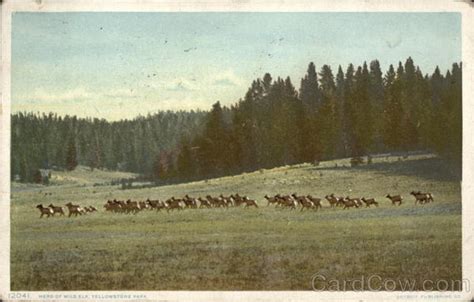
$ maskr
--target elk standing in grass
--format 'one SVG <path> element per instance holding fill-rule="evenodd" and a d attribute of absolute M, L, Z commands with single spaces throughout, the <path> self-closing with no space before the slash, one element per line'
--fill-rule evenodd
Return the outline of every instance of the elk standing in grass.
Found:
<path fill-rule="evenodd" d="M 350 199 L 349 197 L 345 197 L 347 198 L 343 200 L 344 205 L 343 209 L 349 208 L 352 207 L 358 208 L 359 207 L 356 201 L 355 200 L 357 199 Z"/>
<path fill-rule="evenodd" d="M 279 207 L 284 208 L 282 207 L 293 209 L 293 210 L 296 209 L 297 203 L 291 196 L 287 195 L 282 196 L 279 194 L 278 194 L 274 197 L 278 198 L 278 202 L 277 207 Z"/>
<path fill-rule="evenodd" d="M 182 201 L 178 199 L 176 199 L 173 197 L 172 197 L 165 202 L 167 211 L 168 212 L 171 210 L 175 210 L 176 208 L 179 212 L 179 210 L 183 210 L 183 208 L 180 203 Z"/>
<path fill-rule="evenodd" d="M 275 197 L 270 197 L 267 195 L 265 195 L 264 198 L 268 201 L 267 206 L 271 205 L 272 204 L 278 205 L 278 197 L 274 196 Z"/>
<path fill-rule="evenodd" d="M 317 210 L 322 208 L 321 201 L 321 199 L 316 197 L 314 197 L 311 195 L 307 195 L 307 198 L 312 202 L 313 202 L 315 209 Z"/>
<path fill-rule="evenodd" d="M 250 208 L 248 207 L 255 206 L 253 207 L 258 208 L 258 206 L 255 200 L 251 199 L 249 199 L 249 198 L 245 196 L 243 199 L 245 203 L 245 208 Z"/>
<path fill-rule="evenodd" d="M 64 216 L 65 214 L 62 207 L 58 206 L 54 206 L 53 204 L 50 204 L 48 207 L 52 209 L 53 213 L 52 215 L 54 216 L 57 213 L 61 214 L 60 215 L 60 216 Z"/>
<path fill-rule="evenodd" d="M 366 207 L 370 207 L 372 205 L 376 205 L 374 206 L 378 207 L 378 202 L 373 198 L 365 199 L 367 198 L 363 197 L 361 199 L 366 205 Z"/>
<path fill-rule="evenodd" d="M 43 207 L 43 205 L 41 204 L 37 205 L 36 208 L 38 208 L 41 214 L 40 217 L 41 218 L 45 215 L 47 215 L 47 217 L 54 215 L 54 213 L 52 209 L 48 207 Z"/>
<path fill-rule="evenodd" d="M 70 202 L 69 201 L 66 205 L 66 208 L 67 206 L 69 212 L 68 217 L 71 217 L 73 214 L 76 218 L 76 216 L 85 214 L 84 208 L 83 210 L 79 205 L 74 205 Z"/>
<path fill-rule="evenodd" d="M 199 197 L 198 200 L 200 203 L 199 209 L 200 208 L 204 208 L 202 207 L 210 208 L 212 207 L 210 202 L 208 200 L 201 197 Z"/>
<path fill-rule="evenodd" d="M 325 198 L 329 203 L 331 208 L 337 207 L 336 206 L 338 202 L 338 198 L 336 197 L 335 196 L 333 192 L 332 194 L 328 195 L 325 196 Z"/>
<path fill-rule="evenodd" d="M 357 206 L 357 207 L 361 207 L 362 206 L 362 202 L 360 198 L 350 198 L 348 195 L 345 199 L 345 200 L 349 200 L 354 202 Z"/>
<path fill-rule="evenodd" d="M 423 193 L 419 191 L 413 191 L 409 193 L 415 197 L 415 205 L 418 203 L 423 204 L 428 203 L 434 201 L 433 196 L 431 193 Z"/>
<path fill-rule="evenodd" d="M 402 203 L 403 197 L 399 195 L 395 195 L 393 196 L 389 194 L 387 194 L 386 197 L 387 198 L 391 200 L 393 206 L 394 205 L 397 203 L 398 203 L 399 207 Z"/>

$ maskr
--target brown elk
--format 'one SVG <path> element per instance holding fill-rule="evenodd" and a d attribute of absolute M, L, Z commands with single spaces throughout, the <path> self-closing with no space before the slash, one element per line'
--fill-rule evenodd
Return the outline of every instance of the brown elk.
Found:
<path fill-rule="evenodd" d="M 325 198 L 329 203 L 331 208 L 333 208 L 337 205 L 338 201 L 338 200 L 337 196 L 336 198 L 333 192 L 332 194 L 328 195 L 325 196 Z"/>
<path fill-rule="evenodd" d="M 264 198 L 268 201 L 267 206 L 269 206 L 271 204 L 276 204 L 277 206 L 278 202 L 278 197 L 274 196 L 275 197 L 270 197 L 267 195 L 265 195 Z"/>
<path fill-rule="evenodd" d="M 178 199 L 176 199 L 173 197 L 172 197 L 165 202 L 167 211 L 168 212 L 171 210 L 175 210 L 175 209 L 179 210 L 183 210 L 183 208 L 180 203 L 182 201 Z"/>
<path fill-rule="evenodd" d="M 69 201 L 66 205 L 67 209 L 68 207 L 68 213 L 69 211 L 68 217 L 71 217 L 72 215 L 76 216 L 85 214 L 85 210 L 83 209 L 78 205 L 74 205 L 70 202 Z"/>
<path fill-rule="evenodd" d="M 84 209 L 83 210 L 87 213 L 93 212 L 93 210 L 86 206 L 82 208 Z"/>
<path fill-rule="evenodd" d="M 149 197 L 146 201 L 146 202 L 151 210 L 156 209 L 158 211 L 164 207 L 159 200 L 150 200 Z"/>
<path fill-rule="evenodd" d="M 378 207 L 378 202 L 373 198 L 365 199 L 367 198 L 363 197 L 361 199 L 366 205 L 366 207 L 370 207 L 372 205 L 376 205 L 374 206 Z"/>
<path fill-rule="evenodd" d="M 185 207 L 188 208 L 197 208 L 197 203 L 195 198 L 191 198 L 187 193 L 183 199 L 184 204 L 185 202 Z"/>
<path fill-rule="evenodd" d="M 244 197 L 241 197 L 237 192 L 235 195 L 231 195 L 231 197 L 232 197 L 234 201 L 234 205 L 237 207 L 238 207 L 243 204 L 245 203 Z"/>
<path fill-rule="evenodd" d="M 344 206 L 343 209 L 350 208 L 350 207 L 354 207 L 358 208 L 359 207 L 357 203 L 355 198 L 352 199 L 348 197 L 345 198 L 347 199 L 343 199 Z"/>
<path fill-rule="evenodd" d="M 399 195 L 395 195 L 393 196 L 389 194 L 387 194 L 386 197 L 387 198 L 391 200 L 393 206 L 394 205 L 397 203 L 398 203 L 399 207 L 402 203 L 403 197 Z"/>
<path fill-rule="evenodd" d="M 431 193 L 423 193 L 419 191 L 413 191 L 409 193 L 415 197 L 415 203 L 416 205 L 419 201 L 420 204 L 428 203 L 434 201 Z"/>
<path fill-rule="evenodd" d="M 245 196 L 243 199 L 245 203 L 245 208 L 247 208 L 253 206 L 256 208 L 258 208 L 258 206 L 255 200 L 251 199 L 249 199 L 249 198 Z"/>
<path fill-rule="evenodd" d="M 202 207 L 210 208 L 212 207 L 210 202 L 206 199 L 199 197 L 198 200 L 200 203 L 199 209 L 200 208 L 204 208 Z"/>
<path fill-rule="evenodd" d="M 139 201 L 138 204 L 139 209 L 141 210 L 145 209 L 149 209 L 150 208 L 148 203 L 145 201 Z"/>
<path fill-rule="evenodd" d="M 300 211 L 303 211 L 303 209 L 316 209 L 314 203 L 307 198 L 308 197 L 303 196 L 303 198 L 298 199 L 300 200 L 299 202 L 302 207 Z"/>
<path fill-rule="evenodd" d="M 219 195 L 220 199 L 222 199 L 226 207 L 232 206 L 234 205 L 234 201 L 232 197 L 233 196 L 226 197 L 221 194 Z"/>
<path fill-rule="evenodd" d="M 316 197 L 314 197 L 311 195 L 307 195 L 307 198 L 311 201 L 312 201 L 316 210 L 321 209 L 322 207 L 321 203 L 321 199 Z"/>
<path fill-rule="evenodd" d="M 292 196 L 291 197 L 300 205 L 304 205 L 303 204 L 306 200 L 305 196 L 299 196 L 295 193 L 294 193 L 290 195 Z"/>
<path fill-rule="evenodd" d="M 121 205 L 120 204 L 120 203 L 108 200 L 104 207 L 106 211 L 115 212 L 122 212 L 123 210 Z"/>
<path fill-rule="evenodd" d="M 362 202 L 360 198 L 351 198 L 348 196 L 344 199 L 346 200 L 350 200 L 356 203 L 357 207 L 361 207 L 362 206 Z"/>
<path fill-rule="evenodd" d="M 278 206 L 281 207 L 286 207 L 294 210 L 295 208 L 296 210 L 297 203 L 291 196 L 287 195 L 283 196 L 277 195 L 279 200 Z"/>
<path fill-rule="evenodd" d="M 53 215 L 52 213 L 53 217 L 57 212 L 58 214 L 59 212 L 60 216 L 64 216 L 65 214 L 62 207 L 58 206 L 54 206 L 53 204 L 49 204 L 51 205 L 47 206 L 53 210 Z"/>
<path fill-rule="evenodd" d="M 125 206 L 124 208 L 126 213 L 131 213 L 136 214 L 140 211 L 140 207 L 138 202 L 136 201 L 132 201 L 129 199 L 125 202 Z"/>
<path fill-rule="evenodd" d="M 40 217 L 41 218 L 45 215 L 47 215 L 47 217 L 54 215 L 53 209 L 52 209 L 48 207 L 43 207 L 43 205 L 41 204 L 37 205 L 36 208 L 38 208 L 41 214 Z"/>

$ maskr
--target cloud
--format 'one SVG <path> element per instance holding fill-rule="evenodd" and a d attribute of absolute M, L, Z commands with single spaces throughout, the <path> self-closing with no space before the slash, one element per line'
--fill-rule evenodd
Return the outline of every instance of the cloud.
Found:
<path fill-rule="evenodd" d="M 211 77 L 211 84 L 217 86 L 239 86 L 243 85 L 243 81 L 240 77 L 235 74 L 233 70 L 229 69 L 216 74 L 215 75 Z"/>
<path fill-rule="evenodd" d="M 85 101 L 100 101 L 106 99 L 134 99 L 143 97 L 135 93 L 133 89 L 111 89 L 92 91 L 86 89 L 82 87 L 77 87 L 77 88 L 61 91 L 48 91 L 42 88 L 37 89 L 30 93 L 19 95 L 14 97 L 15 102 L 35 104 L 44 103 L 55 103 L 72 104 Z"/>
<path fill-rule="evenodd" d="M 213 85 L 230 86 L 237 86 L 237 84 L 230 79 L 227 78 L 223 79 L 215 80 L 213 83 Z"/>
<path fill-rule="evenodd" d="M 171 91 L 173 91 L 182 92 L 191 91 L 196 90 L 186 81 L 179 81 L 178 83 L 174 83 L 169 87 L 165 90 Z"/>
<path fill-rule="evenodd" d="M 169 74 L 151 79 L 132 80 L 125 86 L 86 86 L 82 85 L 75 88 L 62 88 L 52 85 L 32 90 L 15 91 L 12 95 L 12 111 L 56 112 L 61 115 L 76 115 L 82 117 L 92 117 L 105 118 L 109 120 L 129 119 L 139 115 L 145 115 L 163 110 L 210 110 L 211 104 L 219 100 L 225 105 L 233 103 L 245 92 L 245 81 L 230 70 L 207 70 L 201 73 L 190 73 L 185 76 L 177 76 Z"/>

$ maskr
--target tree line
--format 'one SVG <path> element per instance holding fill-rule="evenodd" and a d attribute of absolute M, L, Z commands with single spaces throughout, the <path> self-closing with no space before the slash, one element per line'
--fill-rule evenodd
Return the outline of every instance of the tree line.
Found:
<path fill-rule="evenodd" d="M 384 75 L 377 60 L 357 66 L 349 64 L 345 70 L 340 66 L 335 74 L 327 64 L 318 69 L 311 62 L 297 90 L 289 77 L 275 79 L 268 73 L 252 82 L 245 96 L 236 103 L 228 107 L 216 102 L 208 112 L 171 112 L 125 121 L 110 123 L 104 120 L 78 119 L 74 117 L 59 118 L 52 115 L 17 114 L 12 117 L 12 173 L 24 179 L 26 163 L 30 161 L 40 165 L 47 159 L 47 163 L 70 169 L 77 163 L 99 168 L 117 169 L 138 172 L 160 183 L 193 180 L 240 173 L 265 168 L 345 157 L 356 158 L 374 153 L 398 151 L 429 150 L 438 153 L 455 166 L 460 167 L 462 150 L 462 64 L 455 63 L 444 75 L 437 66 L 432 75 L 424 74 L 409 57 L 404 64 L 400 62 L 397 66 L 390 65 Z M 59 139 L 61 145 L 49 150 L 48 145 L 53 138 Z M 168 128 L 157 122 L 166 116 Z M 27 140 L 24 132 L 37 132 Z M 39 152 L 28 152 L 31 147 Z"/>
<path fill-rule="evenodd" d="M 206 115 L 205 111 L 176 112 L 166 111 L 151 115 L 138 117 L 132 120 L 125 120 L 114 122 L 109 122 L 104 119 L 80 118 L 73 116 L 59 116 L 53 113 L 26 113 L 22 112 L 13 114 L 11 121 L 11 178 L 26 182 L 33 182 L 38 181 L 38 169 L 74 170 L 78 164 L 95 169 L 103 169 L 129 171 L 147 175 L 153 175 L 153 165 L 161 153 L 165 153 L 176 148 L 182 135 L 193 136 L 202 131 L 204 119 Z"/>

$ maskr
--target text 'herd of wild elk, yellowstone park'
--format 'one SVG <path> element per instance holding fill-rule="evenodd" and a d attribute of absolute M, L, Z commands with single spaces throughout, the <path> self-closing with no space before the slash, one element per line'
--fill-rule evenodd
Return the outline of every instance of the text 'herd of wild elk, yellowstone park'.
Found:
<path fill-rule="evenodd" d="M 246 196 L 241 196 L 237 193 L 226 197 L 222 195 L 215 197 L 208 195 L 204 198 L 200 197 L 194 198 L 186 194 L 183 198 L 175 198 L 174 196 L 164 201 L 148 199 L 146 201 L 118 200 L 107 200 L 104 206 L 106 212 L 130 214 L 136 214 L 143 210 L 166 210 L 167 212 L 178 210 L 204 208 L 218 208 L 241 207 L 248 208 L 253 207 L 258 208 L 257 201 Z M 272 197 L 266 195 L 264 196 L 267 201 L 267 206 L 273 205 L 277 208 L 286 208 L 292 210 L 300 209 L 300 211 L 307 210 L 317 210 L 322 208 L 322 199 L 308 195 L 298 195 L 296 193 L 289 195 L 284 195 L 278 194 Z M 330 208 L 334 208 L 339 207 L 345 209 L 365 207 L 377 206 L 380 204 L 373 198 L 352 198 L 348 196 L 344 197 L 338 197 L 333 193 L 325 196 Z M 68 217 L 72 217 L 80 216 L 98 211 L 96 207 L 76 205 L 69 202 L 65 205 L 68 210 Z M 55 206 L 52 204 L 46 207 L 40 204 L 35 207 L 41 212 L 40 219 L 44 216 L 48 217 L 57 215 L 61 216 L 65 216 L 65 212 L 61 206 Z M 433 194 L 428 192 L 413 191 L 409 193 L 414 197 L 415 204 L 426 204 L 434 201 Z M 391 201 L 392 205 L 401 205 L 403 200 L 402 195 L 393 195 L 387 194 L 385 197 Z"/>

